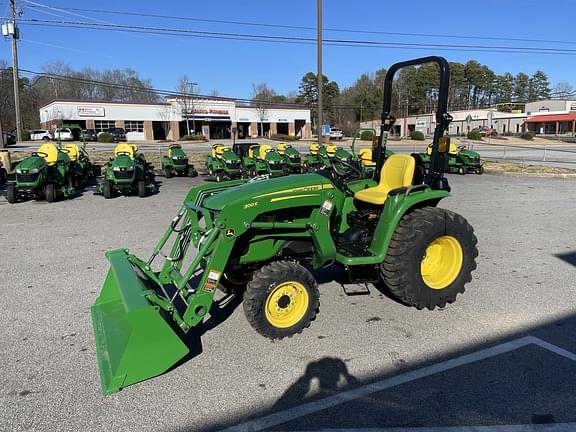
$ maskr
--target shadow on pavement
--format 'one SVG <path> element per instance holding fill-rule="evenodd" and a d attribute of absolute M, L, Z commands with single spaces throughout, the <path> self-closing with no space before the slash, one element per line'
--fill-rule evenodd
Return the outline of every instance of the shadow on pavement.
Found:
<path fill-rule="evenodd" d="M 555 256 L 568 263 L 574 266 L 576 266 L 576 251 L 572 251 L 574 252 L 569 252 L 561 254 L 556 254 Z"/>

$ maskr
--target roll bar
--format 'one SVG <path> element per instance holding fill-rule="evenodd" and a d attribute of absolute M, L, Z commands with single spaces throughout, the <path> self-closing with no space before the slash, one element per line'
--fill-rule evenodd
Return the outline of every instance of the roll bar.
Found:
<path fill-rule="evenodd" d="M 384 82 L 384 96 L 381 120 L 381 129 L 377 147 L 373 153 L 373 159 L 376 163 L 374 178 L 378 180 L 385 159 L 386 143 L 386 138 L 396 119 L 391 115 L 392 93 L 392 87 L 395 74 L 402 68 L 430 63 L 436 63 L 440 70 L 440 82 L 436 115 L 436 125 L 432 145 L 432 150 L 429 169 L 425 177 L 424 182 L 434 189 L 450 189 L 443 174 L 446 163 L 446 152 L 438 150 L 440 142 L 453 117 L 447 112 L 450 71 L 449 64 L 445 58 L 437 56 L 427 56 L 394 64 L 387 71 Z"/>

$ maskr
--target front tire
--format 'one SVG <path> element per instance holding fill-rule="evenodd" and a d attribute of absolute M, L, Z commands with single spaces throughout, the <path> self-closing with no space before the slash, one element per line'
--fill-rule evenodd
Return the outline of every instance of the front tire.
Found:
<path fill-rule="evenodd" d="M 6 196 L 7 200 L 10 204 L 15 204 L 17 201 L 17 194 L 15 185 L 9 185 L 7 188 L 6 192 Z"/>
<path fill-rule="evenodd" d="M 448 210 L 432 207 L 425 207 L 403 216 L 396 228 L 388 248 L 387 255 L 381 266 L 381 276 L 390 292 L 403 303 L 420 309 L 427 308 L 432 311 L 435 307 L 442 307 L 455 301 L 458 294 L 465 292 L 465 284 L 472 280 L 471 272 L 476 269 L 477 240 L 469 223 L 461 216 Z"/>
<path fill-rule="evenodd" d="M 105 180 L 103 186 L 103 194 L 105 199 L 109 199 L 112 198 L 113 194 L 113 190 L 111 182 L 109 180 Z"/>
<path fill-rule="evenodd" d="M 139 180 L 137 186 L 138 192 L 138 196 L 142 198 L 147 196 L 146 184 L 144 180 Z"/>
<path fill-rule="evenodd" d="M 245 316 L 254 329 L 260 334 L 271 339 L 281 339 L 299 333 L 310 324 L 315 317 L 319 307 L 319 293 L 316 281 L 310 272 L 304 267 L 296 263 L 284 261 L 278 261 L 265 266 L 255 272 L 245 291 L 243 305 Z"/>
<path fill-rule="evenodd" d="M 47 184 L 45 187 L 45 192 L 44 190 L 46 201 L 51 203 L 56 201 L 56 189 L 54 184 Z"/>
<path fill-rule="evenodd" d="M 173 176 L 172 171 L 171 169 L 165 169 L 165 177 L 167 178 L 171 178 Z"/>

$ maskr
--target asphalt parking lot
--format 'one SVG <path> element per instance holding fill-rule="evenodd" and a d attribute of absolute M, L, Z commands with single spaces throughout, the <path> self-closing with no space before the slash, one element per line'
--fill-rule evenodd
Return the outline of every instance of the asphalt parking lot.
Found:
<path fill-rule="evenodd" d="M 124 246 L 145 259 L 175 214 L 188 188 L 204 179 L 160 179 L 160 193 L 147 198 L 125 197 L 106 200 L 88 190 L 74 199 L 51 204 L 33 201 L 10 205 L 0 196 L 0 330 L 0 430 L 69 431 L 209 431 L 225 429 L 240 431 L 384 430 L 389 431 L 537 431 L 576 430 L 576 238 L 574 234 L 576 182 L 571 180 L 466 175 L 450 177 L 454 195 L 442 204 L 468 218 L 479 240 L 478 268 L 465 294 L 447 308 L 431 312 L 410 309 L 386 297 L 375 287 L 370 287 L 370 295 L 347 297 L 338 283 L 330 282 L 335 269 L 324 270 L 317 275 L 322 280 L 320 313 L 309 329 L 288 340 L 273 343 L 257 335 L 245 320 L 238 299 L 225 299 L 203 331 L 200 354 L 171 372 L 104 397 L 100 392 L 89 309 L 100 289 L 108 266 L 103 251 Z"/>

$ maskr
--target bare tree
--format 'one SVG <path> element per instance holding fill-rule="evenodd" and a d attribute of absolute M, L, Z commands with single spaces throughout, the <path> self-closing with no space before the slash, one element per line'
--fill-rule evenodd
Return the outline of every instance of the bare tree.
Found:
<path fill-rule="evenodd" d="M 189 135 L 191 134 L 190 125 L 190 116 L 194 116 L 194 110 L 191 92 L 191 81 L 187 74 L 183 74 L 178 80 L 176 87 L 176 91 L 179 93 L 178 100 L 182 107 L 184 117 L 186 117 L 187 133 Z"/>
<path fill-rule="evenodd" d="M 273 89 L 269 89 L 266 83 L 261 83 L 257 85 L 252 84 L 252 104 L 255 108 L 260 122 L 260 128 L 262 136 L 264 135 L 263 121 L 267 118 L 269 113 L 269 109 L 268 109 L 272 99 L 276 94 Z"/>
<path fill-rule="evenodd" d="M 171 123 L 172 117 L 172 105 L 171 105 L 161 108 L 158 112 L 158 116 L 160 119 L 160 123 L 165 135 L 165 138 L 168 139 Z"/>
<path fill-rule="evenodd" d="M 574 96 L 574 88 L 570 83 L 566 82 L 558 82 L 554 87 L 552 91 L 552 95 L 557 98 L 561 98 L 560 99 Z"/>

